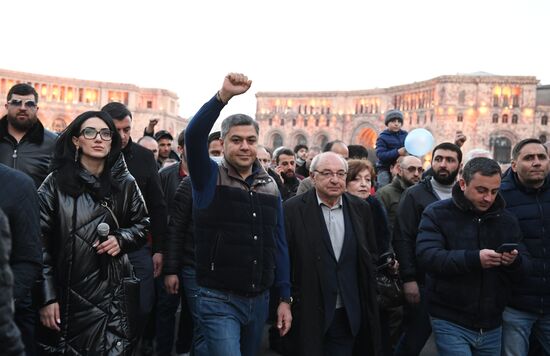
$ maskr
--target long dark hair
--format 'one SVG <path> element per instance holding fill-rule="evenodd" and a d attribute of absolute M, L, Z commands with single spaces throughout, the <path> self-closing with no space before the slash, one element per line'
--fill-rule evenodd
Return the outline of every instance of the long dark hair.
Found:
<path fill-rule="evenodd" d="M 84 186 L 78 178 L 81 167 L 79 162 L 75 162 L 75 154 L 76 148 L 72 140 L 73 137 L 79 137 L 83 123 L 90 118 L 96 117 L 105 122 L 108 127 L 112 132 L 111 149 L 106 159 L 104 169 L 100 177 L 101 186 L 99 195 L 104 196 L 110 192 L 111 186 L 114 185 L 111 178 L 111 169 L 120 156 L 121 144 L 121 138 L 110 115 L 103 111 L 88 111 L 81 114 L 70 123 L 57 140 L 50 169 L 50 171 L 57 171 L 57 178 L 59 189 L 75 197 L 84 191 Z"/>

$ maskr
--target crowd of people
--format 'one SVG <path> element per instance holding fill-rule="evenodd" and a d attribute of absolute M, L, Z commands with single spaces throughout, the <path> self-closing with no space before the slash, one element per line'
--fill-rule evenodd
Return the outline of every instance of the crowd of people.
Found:
<path fill-rule="evenodd" d="M 6 115 L 0 119 L 0 343 L 4 355 L 190 355 L 258 355 L 267 327 L 271 350 L 282 355 L 419 355 L 432 334 L 439 355 L 550 355 L 550 164 L 547 145 L 537 139 L 525 138 L 514 145 L 510 167 L 501 167 L 486 150 L 461 151 L 467 138 L 460 132 L 449 142 L 437 142 L 428 164 L 406 151 L 402 112 L 393 109 L 385 112 L 386 129 L 378 136 L 374 160 L 365 147 L 337 140 L 320 147 L 297 146 L 272 149 L 258 144 L 259 127 L 255 119 L 240 113 L 223 119 L 220 131 L 211 132 L 223 109 L 233 97 L 247 92 L 253 83 L 243 74 L 229 73 L 214 96 L 199 109 L 185 130 L 175 137 L 166 130 L 155 130 L 158 120 L 152 119 L 137 142 L 132 141 L 132 113 L 121 103 L 111 102 L 99 110 L 81 113 L 58 135 L 46 130 L 38 118 L 38 94 L 30 84 L 15 84 L 7 94 Z"/>

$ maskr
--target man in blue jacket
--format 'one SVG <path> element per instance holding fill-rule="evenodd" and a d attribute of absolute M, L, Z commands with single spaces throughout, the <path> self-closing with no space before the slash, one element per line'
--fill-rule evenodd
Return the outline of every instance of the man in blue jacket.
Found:
<path fill-rule="evenodd" d="M 274 180 L 264 171 L 256 157 L 259 128 L 257 123 L 249 116 L 242 114 L 231 115 L 222 122 L 221 131 L 223 158 L 219 165 L 209 157 L 207 146 L 208 134 L 223 108 L 233 96 L 245 93 L 251 87 L 251 81 L 242 74 L 230 73 L 225 78 L 221 89 L 194 116 L 187 128 L 185 136 L 189 172 L 193 190 L 193 217 L 195 225 L 195 241 L 196 275 L 199 291 L 197 306 L 200 322 L 210 355 L 257 355 L 268 311 L 269 290 L 273 284 L 279 293 L 278 319 L 277 326 L 283 336 L 291 326 L 289 268 L 289 257 L 284 228 L 281 197 Z"/>
<path fill-rule="evenodd" d="M 419 264 L 426 270 L 426 297 L 436 344 L 440 355 L 489 355 L 500 356 L 502 314 L 506 305 L 508 292 L 512 280 L 520 280 L 522 271 L 522 260 L 518 252 L 521 233 L 517 219 L 504 209 L 505 203 L 499 192 L 501 180 L 501 170 L 497 162 L 488 158 L 474 158 L 465 165 L 462 178 L 453 188 L 452 198 L 436 202 L 427 207 L 420 223 L 416 249 Z"/>
<path fill-rule="evenodd" d="M 519 142 L 513 149 L 511 170 L 506 173 L 501 184 L 501 193 L 506 202 L 507 210 L 518 218 L 525 244 L 531 256 L 532 267 L 527 277 L 522 281 L 513 285 L 511 300 L 503 315 L 503 355 L 527 355 L 530 335 L 534 334 L 547 354 L 550 354 L 550 199 L 549 158 L 546 147 L 537 139 L 528 138 Z"/>

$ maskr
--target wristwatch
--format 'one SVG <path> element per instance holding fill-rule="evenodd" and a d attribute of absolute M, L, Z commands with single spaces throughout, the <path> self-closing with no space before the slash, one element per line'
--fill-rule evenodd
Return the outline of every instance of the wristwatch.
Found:
<path fill-rule="evenodd" d="M 291 297 L 286 298 L 282 297 L 280 298 L 279 299 L 279 304 L 283 302 L 288 304 L 291 305 L 292 305 L 293 301 L 293 298 Z"/>

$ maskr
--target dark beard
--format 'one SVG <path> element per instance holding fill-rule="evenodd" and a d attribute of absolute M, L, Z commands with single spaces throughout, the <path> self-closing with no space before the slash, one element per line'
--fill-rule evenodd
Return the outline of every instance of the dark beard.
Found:
<path fill-rule="evenodd" d="M 458 174 L 458 170 L 454 170 L 456 171 L 451 171 L 447 177 L 440 177 L 437 172 L 434 171 L 434 173 L 433 177 L 439 184 L 444 185 L 450 185 L 454 183 Z"/>
<path fill-rule="evenodd" d="M 297 181 L 298 181 L 294 173 L 290 173 L 292 174 L 290 175 L 285 172 L 281 172 L 281 176 L 283 179 L 285 183 L 293 183 Z"/>
<path fill-rule="evenodd" d="M 22 121 L 13 116 L 7 115 L 7 119 L 9 123 L 15 130 L 23 132 L 27 132 L 29 130 L 33 127 L 37 120 L 37 116 L 28 116 L 26 120 Z"/>

